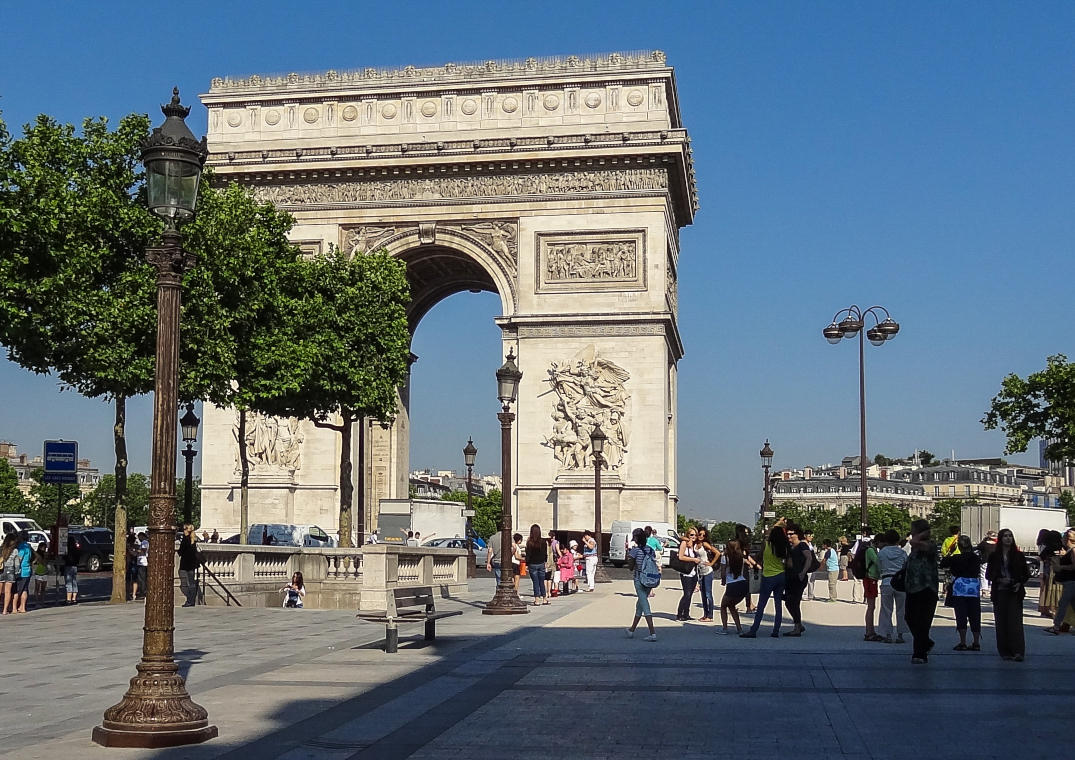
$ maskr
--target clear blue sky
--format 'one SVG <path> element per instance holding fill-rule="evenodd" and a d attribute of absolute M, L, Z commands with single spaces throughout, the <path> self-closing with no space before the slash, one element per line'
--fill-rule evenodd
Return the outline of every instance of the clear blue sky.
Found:
<path fill-rule="evenodd" d="M 852 303 L 885 305 L 904 328 L 896 340 L 878 349 L 867 346 L 869 454 L 906 455 L 916 447 L 961 457 L 1001 455 L 1003 438 L 978 423 L 1006 372 L 1034 372 L 1052 352 L 1075 356 L 1071 328 L 1075 179 L 1075 4 L 1068 2 L 1004 3 L 529 3 L 185 3 L 179 6 L 123 2 L 99 4 L 40 2 L 6 8 L 0 69 L 0 110 L 13 131 L 42 111 L 67 121 L 148 111 L 154 120 L 174 83 L 189 103 L 218 76 L 661 48 L 675 67 L 684 120 L 692 136 L 703 209 L 682 236 L 680 323 L 687 354 L 680 367 L 680 510 L 712 517 L 746 518 L 760 502 L 759 447 L 769 437 L 778 467 L 833 462 L 858 450 L 857 361 L 853 344 L 829 346 L 819 333 L 836 311 Z M 495 297 L 461 293 L 429 313 L 417 331 L 412 466 L 459 467 L 467 434 L 479 445 L 479 470 L 498 470 L 493 372 L 500 362 Z M 35 453 L 45 437 L 76 438 L 104 472 L 111 468 L 110 408 L 0 363 L 0 435 Z M 131 404 L 131 466 L 147 470 L 151 405 L 144 399 Z M 190 122 L 204 132 L 206 112 L 196 104 Z"/>

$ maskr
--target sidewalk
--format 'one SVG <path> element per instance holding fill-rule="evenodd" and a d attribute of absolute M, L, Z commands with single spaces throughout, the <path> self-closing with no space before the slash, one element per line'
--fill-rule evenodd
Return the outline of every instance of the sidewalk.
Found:
<path fill-rule="evenodd" d="M 49 610 L 0 626 L 0 654 L 7 666 L 0 690 L 0 735 L 19 758 L 325 758 L 503 758 L 507 753 L 542 759 L 569 750 L 579 758 L 619 758 L 642 751 L 680 758 L 712 757 L 726 739 L 765 756 L 808 749 L 828 757 L 1039 757 L 1047 747 L 1058 747 L 1075 693 L 1075 636 L 1051 637 L 1041 633 L 1045 620 L 1026 617 L 1027 663 L 1002 662 L 995 654 L 990 614 L 985 615 L 982 653 L 956 653 L 951 610 L 940 608 L 933 636 L 938 644 L 928 666 L 910 666 L 910 647 L 862 642 L 862 604 L 804 602 L 806 633 L 800 640 L 714 636 L 714 625 L 673 621 L 679 590 L 674 578 L 666 578 L 654 601 L 659 640 L 627 639 L 622 630 L 633 614 L 633 592 L 628 582 L 616 581 L 591 594 L 572 595 L 521 616 L 483 616 L 479 605 L 493 594 L 490 580 L 477 580 L 465 599 L 438 601 L 438 607 L 465 609 L 465 614 L 438 622 L 438 640 L 433 646 L 405 633 L 397 656 L 379 651 L 384 627 L 355 622 L 351 612 L 202 608 L 177 611 L 176 646 L 193 698 L 208 709 L 221 737 L 204 745 L 160 751 L 104 750 L 88 740 L 104 709 L 122 696 L 140 648 L 141 605 Z M 958 751 L 938 743 L 958 726 Z"/>

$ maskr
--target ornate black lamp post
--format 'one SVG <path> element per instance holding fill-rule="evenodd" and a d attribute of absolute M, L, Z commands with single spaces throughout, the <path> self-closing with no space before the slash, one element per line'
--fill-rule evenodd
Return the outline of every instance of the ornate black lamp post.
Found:
<path fill-rule="evenodd" d="M 770 470 L 774 453 L 770 446 L 768 439 L 766 439 L 763 447 L 760 452 L 764 477 L 763 484 L 762 521 L 763 526 L 767 527 L 769 520 L 775 517 L 775 513 L 773 512 Z"/>
<path fill-rule="evenodd" d="M 149 525 L 148 588 L 146 598 L 142 657 L 123 700 L 105 711 L 102 724 L 93 729 L 92 741 L 105 746 L 160 748 L 203 742 L 217 736 L 217 727 L 209 725 L 206 710 L 191 700 L 174 659 L 174 594 L 173 585 L 175 518 L 176 411 L 178 400 L 178 358 L 182 275 L 193 263 L 193 256 L 182 248 L 178 226 L 194 217 L 201 170 L 208 153 L 205 139 L 197 141 L 184 121 L 190 109 L 181 105 L 177 87 L 170 103 L 161 108 L 167 119 L 143 144 L 142 160 L 146 171 L 149 210 L 166 221 L 161 244 L 147 249 L 147 258 L 158 272 L 158 318 Z"/>
<path fill-rule="evenodd" d="M 861 531 L 864 536 L 868 531 L 866 436 L 864 364 L 864 335 L 873 345 L 878 346 L 893 338 L 900 330 L 899 324 L 892 319 L 886 308 L 879 306 L 874 306 L 862 311 L 857 305 L 853 305 L 836 313 L 831 323 L 823 330 L 823 334 L 830 344 L 837 344 L 844 338 L 854 338 L 857 334 L 859 341 L 860 436 L 860 485 Z M 867 330 L 864 330 L 866 315 L 872 316 L 875 325 Z M 883 321 L 879 316 L 880 311 L 884 313 Z M 846 314 L 838 323 L 840 316 Z"/>
<path fill-rule="evenodd" d="M 200 420 L 195 413 L 193 403 L 187 403 L 186 412 L 180 420 L 183 441 L 188 444 L 182 452 L 185 459 L 184 504 L 184 524 L 193 523 L 192 510 L 192 480 L 193 460 L 198 452 L 193 449 L 193 443 L 196 442 Z"/>
<path fill-rule="evenodd" d="M 602 552 L 603 540 L 601 510 L 601 471 L 604 465 L 603 452 L 607 437 L 597 424 L 591 434 L 591 449 L 593 454 L 595 473 L 595 490 L 594 494 L 595 514 L 595 539 L 597 543 L 597 562 L 595 570 L 595 583 L 607 583 L 611 582 L 604 571 L 602 564 Z"/>
<path fill-rule="evenodd" d="M 472 499 L 471 495 L 472 485 L 472 472 L 478 450 L 474 445 L 472 439 L 468 437 L 468 442 L 463 451 L 465 464 L 467 468 L 467 498 L 466 505 L 467 513 L 465 529 L 468 555 L 467 556 L 467 570 L 468 578 L 476 577 L 476 563 L 475 559 L 471 517 L 472 513 Z"/>
<path fill-rule="evenodd" d="M 510 408 L 516 397 L 522 373 L 515 363 L 514 352 L 510 349 L 504 365 L 497 370 L 498 397 L 502 404 L 502 411 L 497 415 L 501 423 L 502 439 L 502 494 L 501 577 L 494 597 L 485 607 L 482 614 L 527 614 L 530 610 L 519 598 L 514 588 L 511 555 L 512 538 L 511 497 L 512 490 L 511 475 L 511 427 L 515 417 Z"/>

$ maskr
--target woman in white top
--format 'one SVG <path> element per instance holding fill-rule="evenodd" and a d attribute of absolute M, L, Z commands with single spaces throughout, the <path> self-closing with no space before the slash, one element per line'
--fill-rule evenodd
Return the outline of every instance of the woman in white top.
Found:
<path fill-rule="evenodd" d="M 699 526 L 697 547 L 699 563 L 697 567 L 699 589 L 702 597 L 703 615 L 700 622 L 712 622 L 714 608 L 713 585 L 715 576 L 714 565 L 721 559 L 721 553 L 710 543 L 707 529 Z"/>
<path fill-rule="evenodd" d="M 282 606 L 286 608 L 302 608 L 305 595 L 304 581 L 302 573 L 296 571 L 293 576 L 290 584 L 282 588 L 283 596 L 283 601 Z"/>
<path fill-rule="evenodd" d="M 697 586 L 697 566 L 700 562 L 697 551 L 698 535 L 696 528 L 690 528 L 685 539 L 680 543 L 678 551 L 679 559 L 691 566 L 689 572 L 680 574 L 680 578 L 683 592 L 678 608 L 676 621 L 690 621 L 690 606 L 691 598 Z"/>

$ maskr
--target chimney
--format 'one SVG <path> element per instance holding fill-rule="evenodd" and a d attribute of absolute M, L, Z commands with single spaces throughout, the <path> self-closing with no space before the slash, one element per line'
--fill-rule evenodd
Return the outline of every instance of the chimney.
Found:
<path fill-rule="evenodd" d="M 811 479 L 813 472 L 811 467 L 805 467 L 803 471 L 804 475 L 804 479 L 807 480 Z"/>

